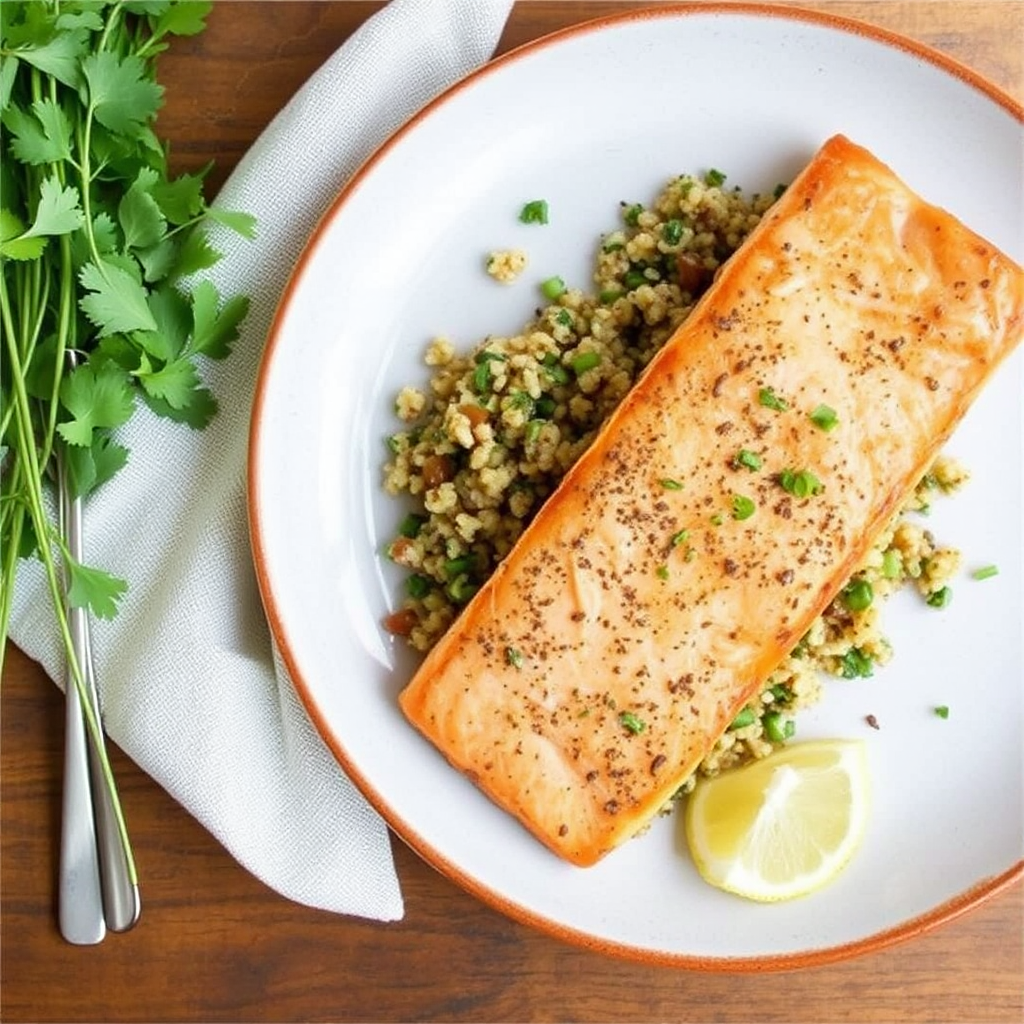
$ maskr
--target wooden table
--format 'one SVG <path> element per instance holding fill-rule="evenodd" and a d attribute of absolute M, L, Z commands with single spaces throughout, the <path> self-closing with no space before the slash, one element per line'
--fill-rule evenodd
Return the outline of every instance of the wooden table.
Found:
<path fill-rule="evenodd" d="M 2 982 L 0 1012 L 4 1021 L 474 1020 L 851 1021 L 1020 1021 L 1024 1012 L 1024 887 L 1019 884 L 942 928 L 887 950 L 844 963 L 781 976 L 703 974 L 620 961 L 568 946 L 506 919 L 449 883 L 395 839 L 393 846 L 408 909 L 402 923 L 385 925 L 335 916 L 288 903 L 244 872 L 196 822 L 117 750 L 114 759 L 143 881 L 144 913 L 138 929 L 88 949 L 66 946 L 57 932 L 54 909 L 62 739 L 62 697 L 38 667 L 11 649 L 2 686 Z M 183 170 L 217 160 L 210 194 L 293 90 L 380 4 L 359 2 L 221 3 L 217 4 L 203 36 L 177 42 L 162 64 L 168 102 L 159 124 Z M 1023 93 L 1024 3 L 959 0 L 842 0 L 805 4 L 868 20 L 944 50 L 1020 97 Z M 528 0 L 517 4 L 500 46 L 504 49 L 566 24 L 637 4 Z"/>

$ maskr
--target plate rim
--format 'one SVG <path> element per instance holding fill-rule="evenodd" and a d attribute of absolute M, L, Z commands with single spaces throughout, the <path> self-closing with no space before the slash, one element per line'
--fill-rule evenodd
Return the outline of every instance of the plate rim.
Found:
<path fill-rule="evenodd" d="M 557 29 L 506 51 L 457 81 L 417 111 L 359 166 L 323 213 L 298 257 L 271 320 L 258 368 L 249 423 L 246 496 L 250 546 L 258 590 L 275 645 L 308 717 L 344 772 L 397 836 L 438 872 L 493 909 L 544 934 L 592 951 L 640 963 L 708 972 L 769 973 L 830 964 L 875 952 L 926 933 L 950 922 L 1008 889 L 1024 876 L 1024 856 L 1000 874 L 982 880 L 925 913 L 894 926 L 850 942 L 796 952 L 740 957 L 699 955 L 644 948 L 596 936 L 526 908 L 475 879 L 420 836 L 365 777 L 331 729 L 299 669 L 274 596 L 258 502 L 262 417 L 271 365 L 295 291 L 326 230 L 348 198 L 400 140 L 454 96 L 515 61 L 579 36 L 609 30 L 628 23 L 695 16 L 754 16 L 814 25 L 890 47 L 922 60 L 988 97 L 1024 126 L 1024 105 L 993 81 L 956 58 L 888 28 L 833 12 L 758 0 L 683 0 L 606 14 Z"/>

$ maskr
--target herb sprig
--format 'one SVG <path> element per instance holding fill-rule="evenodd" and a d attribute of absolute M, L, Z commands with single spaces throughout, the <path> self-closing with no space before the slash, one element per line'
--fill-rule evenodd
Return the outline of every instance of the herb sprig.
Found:
<path fill-rule="evenodd" d="M 223 301 L 213 283 L 198 276 L 221 258 L 204 231 L 212 221 L 252 238 L 256 223 L 250 215 L 208 205 L 203 193 L 205 173 L 170 175 L 167 150 L 153 128 L 164 92 L 156 77 L 156 61 L 171 37 L 200 34 L 213 3 L 189 0 L 5 0 L 0 7 L 0 323 L 3 372 L 0 379 L 0 549 L 3 558 L 0 597 L 0 667 L 4 655 L 18 560 L 34 556 L 42 562 L 56 620 L 76 686 L 85 694 L 65 615 L 59 567 L 69 582 L 69 602 L 105 619 L 114 616 L 128 585 L 104 570 L 75 563 L 49 513 L 45 492 L 57 454 L 65 463 L 73 496 L 84 497 L 116 475 L 130 455 L 114 434 L 143 402 L 157 414 L 199 430 L 216 414 L 216 400 L 201 380 L 201 360 L 226 358 L 249 305 L 245 296 Z M 99 725 L 84 699 L 88 729 L 98 740 Z M 104 775 L 113 794 L 114 782 L 104 757 Z M 78 353 L 77 366 L 69 367 L 68 352 Z"/>

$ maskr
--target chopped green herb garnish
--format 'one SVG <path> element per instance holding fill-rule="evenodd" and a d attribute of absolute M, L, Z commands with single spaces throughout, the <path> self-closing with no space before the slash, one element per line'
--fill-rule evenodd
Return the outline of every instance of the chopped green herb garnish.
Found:
<path fill-rule="evenodd" d="M 796 471 L 786 469 L 779 474 L 778 481 L 780 485 L 784 490 L 798 498 L 802 499 L 819 494 L 824 490 L 824 486 L 814 473 L 807 469 Z"/>
<path fill-rule="evenodd" d="M 749 497 L 737 494 L 732 496 L 732 517 L 737 520 L 745 520 L 751 517 L 754 513 L 756 509 L 756 503 Z"/>
<path fill-rule="evenodd" d="M 772 409 L 776 411 L 786 411 L 788 408 L 788 403 L 783 399 L 776 395 L 774 391 L 771 387 L 763 387 L 759 389 L 758 396 L 759 403 L 764 407 Z"/>
<path fill-rule="evenodd" d="M 491 376 L 490 363 L 489 359 L 484 361 L 478 362 L 474 369 L 473 376 L 473 387 L 475 392 L 481 395 L 487 393 L 490 389 Z"/>
<path fill-rule="evenodd" d="M 948 586 L 944 586 L 929 595 L 925 602 L 931 607 L 940 609 L 946 607 L 951 603 L 952 597 L 952 589 Z"/>
<path fill-rule="evenodd" d="M 544 356 L 542 363 L 545 370 L 554 381 L 559 384 L 566 384 L 570 382 L 570 378 L 568 370 L 561 363 L 559 357 L 556 353 L 550 352 Z"/>
<path fill-rule="evenodd" d="M 475 354 L 474 361 L 477 365 L 491 361 L 496 361 L 503 362 L 507 361 L 507 357 L 503 354 L 486 349 L 483 349 Z"/>
<path fill-rule="evenodd" d="M 630 711 L 624 711 L 619 714 L 619 721 L 627 730 L 635 735 L 641 733 L 646 729 L 646 723 Z"/>
<path fill-rule="evenodd" d="M 614 240 L 610 241 L 606 241 L 602 246 L 602 251 L 605 253 L 609 253 L 623 250 L 625 247 L 625 243 L 618 240 Z"/>
<path fill-rule="evenodd" d="M 887 579 L 895 579 L 899 577 L 902 566 L 902 560 L 900 555 L 896 550 L 890 549 L 883 553 L 881 571 L 883 576 Z"/>
<path fill-rule="evenodd" d="M 771 743 L 782 743 L 791 738 L 795 732 L 795 723 L 780 712 L 770 711 L 762 716 L 762 724 L 765 735 Z"/>
<path fill-rule="evenodd" d="M 945 705 L 941 705 L 934 708 L 934 712 L 936 716 L 945 720 L 949 718 L 949 707 Z"/>
<path fill-rule="evenodd" d="M 724 522 L 724 515 L 721 513 L 714 513 L 710 518 L 710 522 L 715 526 L 721 526 Z"/>
<path fill-rule="evenodd" d="M 540 288 L 543 295 L 550 301 L 554 301 L 564 293 L 567 289 L 565 282 L 560 276 L 552 276 L 541 283 Z"/>
<path fill-rule="evenodd" d="M 421 599 L 427 595 L 432 588 L 432 581 L 427 577 L 420 574 L 413 574 L 406 579 L 406 590 L 409 596 L 415 599 Z"/>
<path fill-rule="evenodd" d="M 623 203 L 623 220 L 630 226 L 634 227 L 638 226 L 639 218 L 644 209 L 643 205 L 638 203 L 627 205 Z"/>
<path fill-rule="evenodd" d="M 527 445 L 533 444 L 537 439 L 544 424 L 544 420 L 540 419 L 534 419 L 527 422 L 524 434 L 524 440 Z"/>
<path fill-rule="evenodd" d="M 671 478 L 662 478 L 659 483 L 664 489 L 672 491 L 679 491 L 683 489 L 682 483 L 675 479 Z"/>
<path fill-rule="evenodd" d="M 857 612 L 866 610 L 873 602 L 874 594 L 872 586 L 868 580 L 859 578 L 850 582 L 840 593 L 840 599 L 843 605 L 850 611 Z"/>
<path fill-rule="evenodd" d="M 861 677 L 867 678 L 873 675 L 873 658 L 856 647 L 852 647 L 840 660 L 841 677 L 849 679 Z"/>
<path fill-rule="evenodd" d="M 555 316 L 555 320 L 560 326 L 571 327 L 574 325 L 574 320 L 572 312 L 564 307 L 558 310 Z"/>
<path fill-rule="evenodd" d="M 598 366 L 601 362 L 601 358 L 599 354 L 595 352 L 583 352 L 574 357 L 571 361 L 571 366 L 573 371 L 577 377 Z"/>
<path fill-rule="evenodd" d="M 791 689 L 784 684 L 775 684 L 770 689 L 774 703 L 789 703 L 793 698 L 793 693 Z"/>
<path fill-rule="evenodd" d="M 479 585 L 474 582 L 467 576 L 458 576 L 458 577 L 450 582 L 446 590 L 449 596 L 455 603 L 462 604 L 468 601 L 479 588 Z"/>
<path fill-rule="evenodd" d="M 987 565 L 976 570 L 972 573 L 972 577 L 976 580 L 984 580 L 998 575 L 999 571 L 997 565 Z"/>
<path fill-rule="evenodd" d="M 425 516 L 415 513 L 409 513 L 402 521 L 399 527 L 399 532 L 403 537 L 414 539 L 418 536 L 422 527 L 428 521 Z"/>
<path fill-rule="evenodd" d="M 402 449 L 402 444 L 401 435 L 390 435 L 386 437 L 385 441 L 388 448 L 393 454 L 399 454 Z"/>
<path fill-rule="evenodd" d="M 670 538 L 670 546 L 673 548 L 677 547 L 689 539 L 689 531 L 686 529 L 681 529 Z"/>
<path fill-rule="evenodd" d="M 738 713 L 729 726 L 729 730 L 737 730 L 748 726 L 754 723 L 757 717 L 753 709 L 745 707 Z"/>
<path fill-rule="evenodd" d="M 819 404 L 809 415 L 810 420 L 821 430 L 828 432 L 834 429 L 838 424 L 838 416 L 835 410 L 825 404 Z"/>
<path fill-rule="evenodd" d="M 741 449 L 734 458 L 734 465 L 738 467 L 744 467 L 752 471 L 761 469 L 763 463 L 761 457 L 756 453 L 747 449 Z"/>
<path fill-rule="evenodd" d="M 662 580 L 667 580 L 669 577 L 669 570 L 667 565 L 662 564 L 657 567 L 656 572 L 657 577 Z"/>
<path fill-rule="evenodd" d="M 505 654 L 507 664 L 517 669 L 523 668 L 524 659 L 520 650 L 510 646 L 506 647 Z"/>
<path fill-rule="evenodd" d="M 476 559 L 471 553 L 466 555 L 446 560 L 444 564 L 445 575 L 450 579 L 453 579 L 472 570 L 475 567 Z"/>
<path fill-rule="evenodd" d="M 706 184 L 713 187 L 720 187 L 727 180 L 727 175 L 719 170 L 712 168 L 707 171 L 704 178 Z"/>
<path fill-rule="evenodd" d="M 778 183 L 775 187 L 773 191 L 773 197 L 776 199 L 780 198 L 784 193 L 786 191 L 787 185 L 783 183 Z"/>
<path fill-rule="evenodd" d="M 662 239 L 669 245 L 677 245 L 682 239 L 684 227 L 683 223 L 678 219 L 673 218 L 662 225 Z"/>
<path fill-rule="evenodd" d="M 548 224 L 548 204 L 546 200 L 541 199 L 528 202 L 524 205 L 520 213 L 519 218 L 521 222 L 529 224 Z"/>
<path fill-rule="evenodd" d="M 638 268 L 632 268 L 627 271 L 623 277 L 623 282 L 628 290 L 634 290 L 650 282 L 644 271 Z"/>

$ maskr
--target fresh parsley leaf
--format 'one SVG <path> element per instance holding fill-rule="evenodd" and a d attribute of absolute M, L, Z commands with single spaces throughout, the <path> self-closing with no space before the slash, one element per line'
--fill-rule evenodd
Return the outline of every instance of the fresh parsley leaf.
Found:
<path fill-rule="evenodd" d="M 201 33 L 205 27 L 205 19 L 212 9 L 212 2 L 192 0 L 192 2 L 171 4 L 159 17 L 153 29 L 154 36 L 159 37 L 168 34 L 183 36 L 191 36 Z"/>
<path fill-rule="evenodd" d="M 217 250 L 210 244 L 205 232 L 201 227 L 197 227 L 188 233 L 184 243 L 179 252 L 178 259 L 173 272 L 175 276 L 185 277 L 211 267 L 217 263 L 222 257 L 222 253 Z"/>
<path fill-rule="evenodd" d="M 226 210 L 215 206 L 209 206 L 206 211 L 208 217 L 247 239 L 252 240 L 256 234 L 256 218 L 249 214 L 244 212 Z"/>
<path fill-rule="evenodd" d="M 203 181 L 201 176 L 182 174 L 172 181 L 158 182 L 151 188 L 151 193 L 167 220 L 172 224 L 179 225 L 187 223 L 195 218 L 204 209 L 203 190 Z"/>
<path fill-rule="evenodd" d="M 84 218 L 79 202 L 79 191 L 73 186 L 63 187 L 55 175 L 43 180 L 40 187 L 40 197 L 32 226 L 25 233 L 24 237 L 32 237 L 62 235 L 74 231 L 82 225 Z"/>
<path fill-rule="evenodd" d="M 99 330 L 99 338 L 109 334 L 137 330 L 156 330 L 156 322 L 148 306 L 146 291 L 141 282 L 106 256 L 98 266 L 91 262 L 84 266 L 79 274 L 81 286 L 88 291 L 80 300 L 80 306 L 88 318 Z"/>
<path fill-rule="evenodd" d="M 142 173 L 123 196 L 118 207 L 118 220 L 124 235 L 125 246 L 131 249 L 150 248 L 160 241 L 166 231 L 166 220 L 160 207 L 143 183 Z"/>
<path fill-rule="evenodd" d="M 160 85 L 146 77 L 144 62 L 133 53 L 123 58 L 108 50 L 100 50 L 85 57 L 80 64 L 88 87 L 89 103 L 96 119 L 113 132 L 121 134 L 139 133 L 150 119 L 154 117 L 162 101 L 163 90 Z"/>
<path fill-rule="evenodd" d="M 60 390 L 60 401 L 73 418 L 57 425 L 58 434 L 70 445 L 91 446 L 95 428 L 114 428 L 128 421 L 134 410 L 134 400 L 128 376 L 114 362 L 105 362 L 97 369 L 87 362 L 80 365 L 64 378 Z"/>
<path fill-rule="evenodd" d="M 89 46 L 89 33 L 83 29 L 75 29 L 70 31 L 59 32 L 46 41 L 17 47 L 14 53 L 18 58 L 73 89 L 77 87 L 80 81 L 80 59 Z M 40 7 L 44 5 L 31 4 L 30 7 Z"/>
<path fill-rule="evenodd" d="M 148 396 L 165 403 L 174 410 L 182 410 L 188 406 L 192 396 L 199 386 L 199 375 L 195 366 L 187 357 L 166 364 L 161 368 L 149 373 L 139 373 L 137 377 Z"/>
<path fill-rule="evenodd" d="M 207 280 L 199 283 L 193 290 L 191 297 L 193 321 L 193 333 L 191 350 L 215 359 L 225 358 L 229 353 L 232 342 L 237 338 L 238 327 L 248 310 L 248 299 L 243 296 L 235 296 L 220 308 L 220 299 L 214 284 Z"/>
<path fill-rule="evenodd" d="M 37 259 L 42 253 L 48 240 L 44 237 L 27 237 L 24 233 L 24 225 L 14 213 L 6 209 L 0 209 L 0 257 L 21 261 Z"/>
<path fill-rule="evenodd" d="M 182 423 L 194 429 L 204 429 L 216 414 L 218 406 L 215 397 L 206 387 L 200 387 L 192 392 L 187 405 L 180 408 L 175 408 L 165 401 L 143 391 L 143 397 L 147 405 L 158 415 L 172 421 Z"/>
<path fill-rule="evenodd" d="M 64 562 L 69 579 L 68 600 L 72 607 L 87 608 L 100 619 L 111 619 L 116 615 L 119 602 L 128 589 L 126 581 L 102 570 L 89 567 L 78 562 L 65 553 Z"/>
<path fill-rule="evenodd" d="M 93 434 L 93 441 L 89 447 L 67 445 L 63 454 L 69 487 L 72 497 L 85 497 L 115 475 L 127 463 L 129 452 L 125 447 L 113 441 L 107 433 L 96 430 Z"/>
<path fill-rule="evenodd" d="M 10 148 L 16 159 L 25 164 L 40 165 L 59 162 L 71 157 L 70 140 L 71 127 L 67 115 L 55 101 L 49 98 L 40 98 L 33 102 L 30 113 L 16 106 L 9 107 L 2 116 L 3 126 L 11 133 Z"/>

